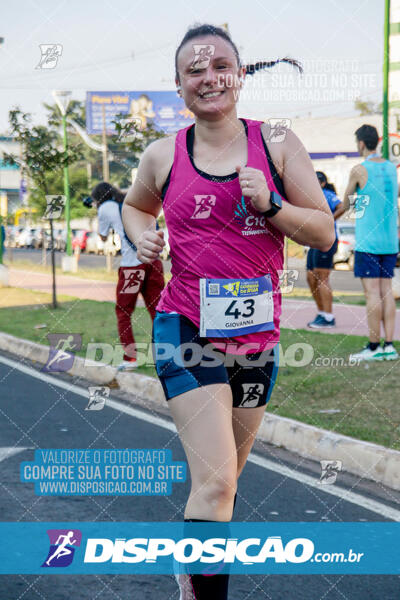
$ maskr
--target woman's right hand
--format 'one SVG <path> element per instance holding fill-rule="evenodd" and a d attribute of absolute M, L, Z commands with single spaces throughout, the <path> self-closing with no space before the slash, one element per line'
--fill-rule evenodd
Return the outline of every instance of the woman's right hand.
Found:
<path fill-rule="evenodd" d="M 147 230 L 142 233 L 138 241 L 137 250 L 137 254 L 138 258 L 142 263 L 147 264 L 152 262 L 157 259 L 166 243 L 164 239 L 164 232 L 161 230 Z"/>

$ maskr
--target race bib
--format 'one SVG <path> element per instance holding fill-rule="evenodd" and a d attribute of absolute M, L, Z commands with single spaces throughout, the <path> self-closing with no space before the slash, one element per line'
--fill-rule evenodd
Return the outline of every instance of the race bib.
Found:
<path fill-rule="evenodd" d="M 268 274 L 262 277 L 249 279 L 200 279 L 200 337 L 231 337 L 274 329 L 273 317 L 274 309 L 271 276 Z"/>

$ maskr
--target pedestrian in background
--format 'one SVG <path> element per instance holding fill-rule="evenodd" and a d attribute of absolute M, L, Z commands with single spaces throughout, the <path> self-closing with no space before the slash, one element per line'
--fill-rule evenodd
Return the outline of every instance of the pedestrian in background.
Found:
<path fill-rule="evenodd" d="M 367 304 L 367 314 L 369 333 L 369 341 L 366 347 L 350 357 L 355 360 L 394 360 L 398 358 L 398 354 L 392 343 L 395 323 L 396 308 L 392 290 L 392 280 L 398 252 L 398 187 L 396 166 L 388 160 L 382 158 L 376 151 L 379 139 L 378 132 L 374 126 L 364 124 L 355 132 L 357 148 L 364 161 L 352 169 L 345 194 L 344 203 L 345 212 L 354 205 L 356 237 L 355 246 L 355 260 L 354 275 L 361 278 Z M 385 337 L 383 347 L 380 346 L 380 332 L 382 322 Z"/>
<path fill-rule="evenodd" d="M 111 229 L 120 236 L 121 244 L 121 252 L 122 256 L 118 274 L 118 281 L 116 293 L 116 314 L 120 341 L 124 348 L 123 360 L 118 369 L 122 371 L 129 371 L 137 367 L 134 333 L 132 329 L 131 316 L 135 308 L 139 294 L 141 293 L 150 316 L 154 320 L 156 313 L 156 306 L 159 301 L 160 295 L 164 287 L 163 265 L 160 259 L 148 264 L 144 264 L 138 259 L 136 246 L 127 237 L 122 223 L 121 212 L 125 194 L 107 182 L 101 182 L 93 190 L 91 195 L 96 204 L 98 212 L 98 232 L 101 238 L 105 241 Z"/>
<path fill-rule="evenodd" d="M 333 267 L 333 258 L 337 250 L 338 243 L 337 234 L 336 220 L 343 214 L 344 210 L 341 200 L 337 197 L 335 188 L 333 184 L 328 182 L 327 177 L 322 171 L 317 171 L 316 174 L 326 199 L 335 221 L 335 241 L 331 248 L 326 252 L 312 248 L 308 249 L 307 260 L 307 281 L 317 306 L 318 312 L 314 320 L 308 323 L 308 327 L 313 328 L 328 328 L 335 327 L 336 323 L 332 309 L 333 296 L 329 280 L 330 274 Z"/>

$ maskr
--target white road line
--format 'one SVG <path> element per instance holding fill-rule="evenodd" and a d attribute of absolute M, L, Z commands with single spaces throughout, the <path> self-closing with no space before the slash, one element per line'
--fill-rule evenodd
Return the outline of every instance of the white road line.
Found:
<path fill-rule="evenodd" d="M 15 455 L 28 449 L 27 447 L 0 447 L 0 462 L 1 462 Z"/>
<path fill-rule="evenodd" d="M 376 513 L 394 521 L 400 522 L 400 511 L 399 511 L 377 501 L 372 500 L 354 492 L 333 486 L 321 485 L 317 483 L 317 479 L 280 464 L 276 463 L 265 458 L 251 453 L 248 460 L 262 468 L 272 471 L 289 478 L 356 505 Z M 56 378 L 21 364 L 13 360 L 0 356 L 0 363 L 1 363 L 42 381 L 88 399 L 89 395 L 88 390 L 78 386 Z M 134 417 L 176 433 L 175 425 L 169 421 L 146 413 L 117 401 L 109 399 L 106 403 L 109 407 Z"/>

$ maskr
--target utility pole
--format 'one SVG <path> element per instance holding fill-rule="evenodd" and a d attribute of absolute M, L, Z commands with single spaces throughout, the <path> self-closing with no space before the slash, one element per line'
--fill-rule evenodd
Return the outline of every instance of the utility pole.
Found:
<path fill-rule="evenodd" d="M 107 142 L 106 127 L 105 108 L 103 103 L 102 108 L 102 135 L 103 149 L 102 153 L 103 159 L 103 180 L 109 182 L 109 172 L 108 153 Z"/>

